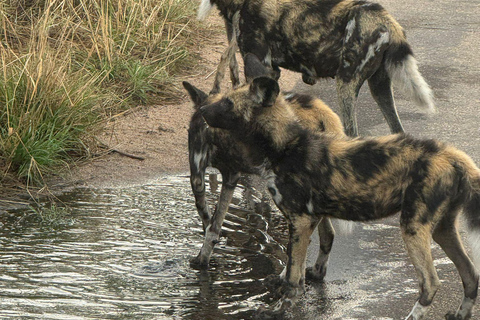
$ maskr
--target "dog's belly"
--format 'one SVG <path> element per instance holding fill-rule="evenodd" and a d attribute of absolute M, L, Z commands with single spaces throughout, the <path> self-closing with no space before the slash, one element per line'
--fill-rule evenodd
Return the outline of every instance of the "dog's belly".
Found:
<path fill-rule="evenodd" d="M 335 77 L 336 74 L 339 67 L 339 57 L 328 52 L 321 52 L 317 54 L 313 54 L 313 52 L 307 54 L 308 51 L 297 51 L 277 52 L 272 52 L 272 64 L 276 65 L 285 69 L 306 74 L 311 77 L 320 78 Z"/>

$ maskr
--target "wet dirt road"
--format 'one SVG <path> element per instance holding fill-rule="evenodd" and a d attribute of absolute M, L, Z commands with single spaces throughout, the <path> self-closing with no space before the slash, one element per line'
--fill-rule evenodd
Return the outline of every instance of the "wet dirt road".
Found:
<path fill-rule="evenodd" d="M 74 222 L 53 229 L 36 224 L 26 226 L 10 224 L 8 216 L 2 216 L 0 271 L 0 319 L 250 319 L 258 306 L 268 301 L 261 281 L 267 274 L 281 271 L 284 244 L 272 236 L 272 230 L 265 228 L 262 218 L 240 210 L 229 216 L 225 228 L 226 237 L 214 253 L 212 266 L 206 273 L 189 268 L 188 259 L 197 254 L 201 244 L 201 225 L 197 217 L 186 178 L 170 177 L 165 181 L 125 190 L 85 190 L 66 196 L 75 213 Z M 381 0 L 383 4 L 405 29 L 420 66 L 420 70 L 435 93 L 438 113 L 431 116 L 424 115 L 409 101 L 396 93 L 396 102 L 405 130 L 416 136 L 436 138 L 450 142 L 470 154 L 476 163 L 480 164 L 480 130 L 478 125 L 480 100 L 480 5 L 478 0 L 453 1 L 407 0 L 403 1 Z M 337 235 L 324 284 L 307 284 L 307 292 L 294 309 L 285 316 L 290 319 L 403 319 L 410 311 L 417 297 L 417 281 L 415 272 L 405 253 L 396 218 L 356 226 L 351 235 Z M 438 247 L 434 245 L 433 252 L 438 273 L 442 283 L 427 319 L 442 319 L 446 312 L 456 309 L 462 297 L 461 283 L 453 265 Z M 388 127 L 365 86 L 358 99 L 358 119 L 360 132 L 363 136 L 388 134 Z M 312 88 L 303 84 L 300 76 L 283 73 L 281 84 L 282 89 L 314 94 L 323 99 L 334 109 L 337 105 L 334 81 L 321 81 Z M 318 242 L 314 236 L 308 260 L 313 263 Z M 286 230 L 279 221 L 275 231 L 280 234 Z"/>
<path fill-rule="evenodd" d="M 409 101 L 396 91 L 395 99 L 399 114 L 406 131 L 417 137 L 433 138 L 447 141 L 468 153 L 479 166 L 480 162 L 480 128 L 479 124 L 480 88 L 480 2 L 476 0 L 454 1 L 441 0 L 437 1 L 413 0 L 400 1 L 383 0 L 379 2 L 396 18 L 406 31 L 408 40 L 412 44 L 421 72 L 434 91 L 438 113 L 431 115 L 423 114 Z M 398 227 L 398 217 L 373 224 L 357 225 L 352 235 L 337 237 L 333 249 L 325 285 L 309 286 L 302 306 L 293 312 L 293 318 L 300 319 L 404 319 L 411 309 L 417 297 L 417 284 L 416 273 L 407 258 Z M 443 319 L 446 312 L 456 310 L 463 296 L 461 283 L 455 268 L 438 246 L 434 245 L 433 250 L 436 267 L 442 283 L 427 319 Z M 384 135 L 389 133 L 388 127 L 368 90 L 368 86 L 363 86 L 356 105 L 360 135 Z M 303 84 L 299 78 L 292 81 L 288 74 L 281 89 L 313 94 L 323 99 L 333 110 L 337 108 L 334 80 L 322 81 L 311 87 Z M 310 263 L 315 260 L 314 239 L 309 255 Z M 475 316 L 480 319 L 478 310 Z"/>

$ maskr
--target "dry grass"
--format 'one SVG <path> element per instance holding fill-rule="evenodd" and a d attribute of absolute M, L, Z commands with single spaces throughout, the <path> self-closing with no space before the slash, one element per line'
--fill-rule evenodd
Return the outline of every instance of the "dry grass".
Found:
<path fill-rule="evenodd" d="M 43 175 L 66 166 L 74 159 L 88 154 L 88 146 L 86 142 L 100 120 L 136 104 L 148 104 L 153 99 L 169 99 L 172 94 L 171 85 L 173 76 L 187 60 L 186 37 L 195 3 L 190 0 L 76 0 L 72 1 L 62 0 L 41 1 L 37 0 L 0 1 L 0 158 L 1 180 L 12 174 L 28 183 L 42 184 Z"/>

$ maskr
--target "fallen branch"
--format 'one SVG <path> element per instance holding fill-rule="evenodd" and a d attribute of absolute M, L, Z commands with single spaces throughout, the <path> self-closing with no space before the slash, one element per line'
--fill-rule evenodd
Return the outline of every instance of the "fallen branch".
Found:
<path fill-rule="evenodd" d="M 112 148 L 107 145 L 103 143 L 100 143 L 99 147 L 107 150 L 107 153 L 117 153 L 120 155 L 128 157 L 134 159 L 142 161 L 146 159 L 145 158 L 140 156 L 133 155 L 119 150 Z"/>

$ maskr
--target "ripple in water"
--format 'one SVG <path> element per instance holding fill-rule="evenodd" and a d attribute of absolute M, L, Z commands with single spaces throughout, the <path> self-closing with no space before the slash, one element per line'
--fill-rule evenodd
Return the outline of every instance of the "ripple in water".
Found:
<path fill-rule="evenodd" d="M 156 185 L 117 189 L 77 189 L 60 197 L 72 210 L 74 222 L 54 227 L 46 227 L 34 222 L 15 224 L 8 219 L 0 218 L 3 225 L 0 235 L 0 318 L 45 319 L 250 319 L 254 310 L 265 300 L 266 291 L 260 280 L 280 269 L 283 249 L 267 232 L 268 224 L 263 217 L 237 207 L 226 216 L 224 236 L 214 252 L 211 266 L 208 271 L 192 270 L 188 260 L 198 253 L 202 242 L 201 224 L 196 212 L 187 177 L 168 177 Z"/>

